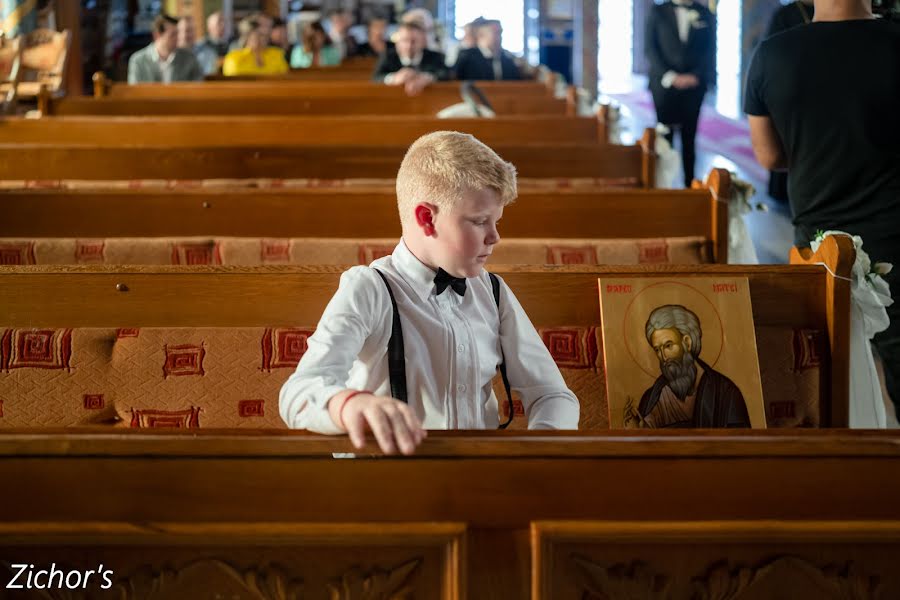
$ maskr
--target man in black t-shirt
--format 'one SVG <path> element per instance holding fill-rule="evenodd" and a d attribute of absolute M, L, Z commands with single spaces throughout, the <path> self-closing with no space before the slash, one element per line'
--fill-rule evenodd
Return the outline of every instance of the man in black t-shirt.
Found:
<path fill-rule="evenodd" d="M 864 0 L 816 1 L 814 22 L 806 26 L 795 28 L 765 40 L 758 48 L 748 72 L 744 109 L 748 114 L 754 151 L 760 163 L 769 169 L 790 167 L 789 190 L 797 246 L 807 246 L 818 230 L 838 229 L 861 236 L 872 262 L 892 262 L 896 268 L 888 277 L 895 303 L 887 309 L 892 321 L 888 330 L 875 336 L 875 344 L 884 363 L 888 390 L 896 406 L 900 404 L 900 279 L 896 276 L 900 266 L 900 109 L 900 25 L 872 17 L 871 3 Z"/>

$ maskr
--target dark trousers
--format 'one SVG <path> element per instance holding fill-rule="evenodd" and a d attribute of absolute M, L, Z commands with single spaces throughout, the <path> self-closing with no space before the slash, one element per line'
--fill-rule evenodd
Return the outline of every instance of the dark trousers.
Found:
<path fill-rule="evenodd" d="M 672 146 L 676 129 L 680 133 L 685 187 L 689 187 L 695 176 L 695 167 L 696 157 L 695 142 L 701 108 L 706 89 L 700 87 L 683 90 L 655 86 L 651 89 L 657 116 L 657 120 L 669 129 L 669 133 L 665 137 Z"/>

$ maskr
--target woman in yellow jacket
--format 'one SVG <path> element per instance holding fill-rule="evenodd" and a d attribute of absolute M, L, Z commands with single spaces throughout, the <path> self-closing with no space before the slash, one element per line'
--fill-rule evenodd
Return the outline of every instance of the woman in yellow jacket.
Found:
<path fill-rule="evenodd" d="M 268 47 L 268 41 L 267 36 L 259 21 L 252 17 L 248 17 L 240 22 L 239 28 L 241 48 L 230 52 L 224 57 L 222 71 L 225 76 L 252 75 L 270 75 L 287 73 L 289 69 L 282 50 L 274 47 Z"/>

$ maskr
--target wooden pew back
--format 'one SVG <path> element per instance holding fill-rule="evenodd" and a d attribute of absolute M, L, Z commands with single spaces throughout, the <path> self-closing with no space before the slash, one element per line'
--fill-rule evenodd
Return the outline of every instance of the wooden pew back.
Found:
<path fill-rule="evenodd" d="M 145 83 L 137 84 L 115 83 L 100 85 L 103 81 L 95 78 L 94 97 L 99 98 L 196 98 L 215 99 L 231 97 L 248 98 L 282 97 L 293 98 L 304 97 L 355 98 L 361 101 L 373 98 L 401 99 L 406 96 L 402 89 L 370 81 L 309 81 L 298 78 L 271 80 L 236 80 L 232 78 L 214 81 L 196 82 L 174 82 L 170 84 Z M 553 97 L 553 90 L 544 84 L 532 81 L 510 81 L 500 82 L 486 81 L 475 84 L 490 101 L 497 97 L 512 96 Z M 450 104 L 461 101 L 461 82 L 436 82 L 423 91 L 424 95 L 442 97 Z"/>
<path fill-rule="evenodd" d="M 125 139 L 120 147 L 85 144 L 0 144 L 0 180 L 59 180 L 64 179 L 95 180 L 258 178 L 308 178 L 331 179 L 360 178 L 394 178 L 408 146 L 384 146 L 375 150 L 369 146 L 218 146 L 175 147 L 162 145 L 133 147 Z M 634 146 L 571 144 L 493 145 L 498 154 L 515 165 L 520 176 L 533 178 L 584 177 L 637 187 L 654 187 L 655 160 L 652 132 L 647 132 L 643 140 Z"/>
<path fill-rule="evenodd" d="M 39 96 L 38 108 L 42 114 L 52 116 L 90 115 L 105 116 L 125 116 L 218 115 L 222 116 L 263 115 L 434 115 L 451 105 L 458 103 L 460 99 L 450 99 L 445 95 L 424 94 L 408 98 L 397 89 L 397 97 L 375 97 L 371 98 L 298 96 L 249 98 L 245 97 L 203 98 L 117 98 L 113 97 L 93 98 L 72 96 L 57 98 L 46 95 Z M 574 109 L 567 100 L 544 96 L 521 96 L 509 95 L 491 99 L 492 106 L 498 115 L 574 114 Z"/>
<path fill-rule="evenodd" d="M 313 267 L 216 268 L 212 267 L 6 267 L 0 271 L 4 367 L 0 375 L 5 397 L 20 400 L 4 407 L 4 426 L 34 426 L 37 421 L 69 425 L 129 423 L 149 427 L 154 418 L 187 426 L 281 426 L 274 407 L 277 391 L 305 348 L 305 341 L 336 288 L 341 268 Z M 512 288 L 555 357 L 569 384 L 582 401 L 582 428 L 605 428 L 607 423 L 602 362 L 597 277 L 631 276 L 690 277 L 715 275 L 748 277 L 768 416 L 771 425 L 846 426 L 848 401 L 845 383 L 848 371 L 846 328 L 849 312 L 835 312 L 850 291 L 820 266 L 757 266 L 695 265 L 690 267 L 641 265 L 630 267 L 496 267 L 496 271 Z M 826 244 L 837 258 L 848 241 L 832 238 Z M 120 389 L 123 372 L 140 383 Z M 38 360 L 52 371 L 26 369 Z M 24 401 L 37 393 L 44 403 Z M 93 381 L 89 390 L 78 377 Z M 265 419 L 251 418 L 264 410 Z"/>
<path fill-rule="evenodd" d="M 124 145 L 215 146 L 253 145 L 286 146 L 348 145 L 365 146 L 408 145 L 426 133 L 442 130 L 470 133 L 488 145 L 514 144 L 564 143 L 607 144 L 607 131 L 604 122 L 596 118 L 555 116 L 517 116 L 492 119 L 439 119 L 434 117 L 396 116 L 237 116 L 224 121 L 221 117 L 194 116 L 129 117 L 90 116 L 48 117 L 37 119 L 0 119 L 0 137 L 6 143 Z"/>

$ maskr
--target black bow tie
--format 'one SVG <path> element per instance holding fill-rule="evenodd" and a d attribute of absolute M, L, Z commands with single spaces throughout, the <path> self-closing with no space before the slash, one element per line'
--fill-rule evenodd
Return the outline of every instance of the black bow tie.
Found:
<path fill-rule="evenodd" d="M 466 291 L 466 279 L 462 278 L 454 277 L 441 268 L 439 268 L 435 277 L 434 281 L 436 288 L 436 294 L 439 295 L 449 286 L 460 296 L 464 296 Z"/>

